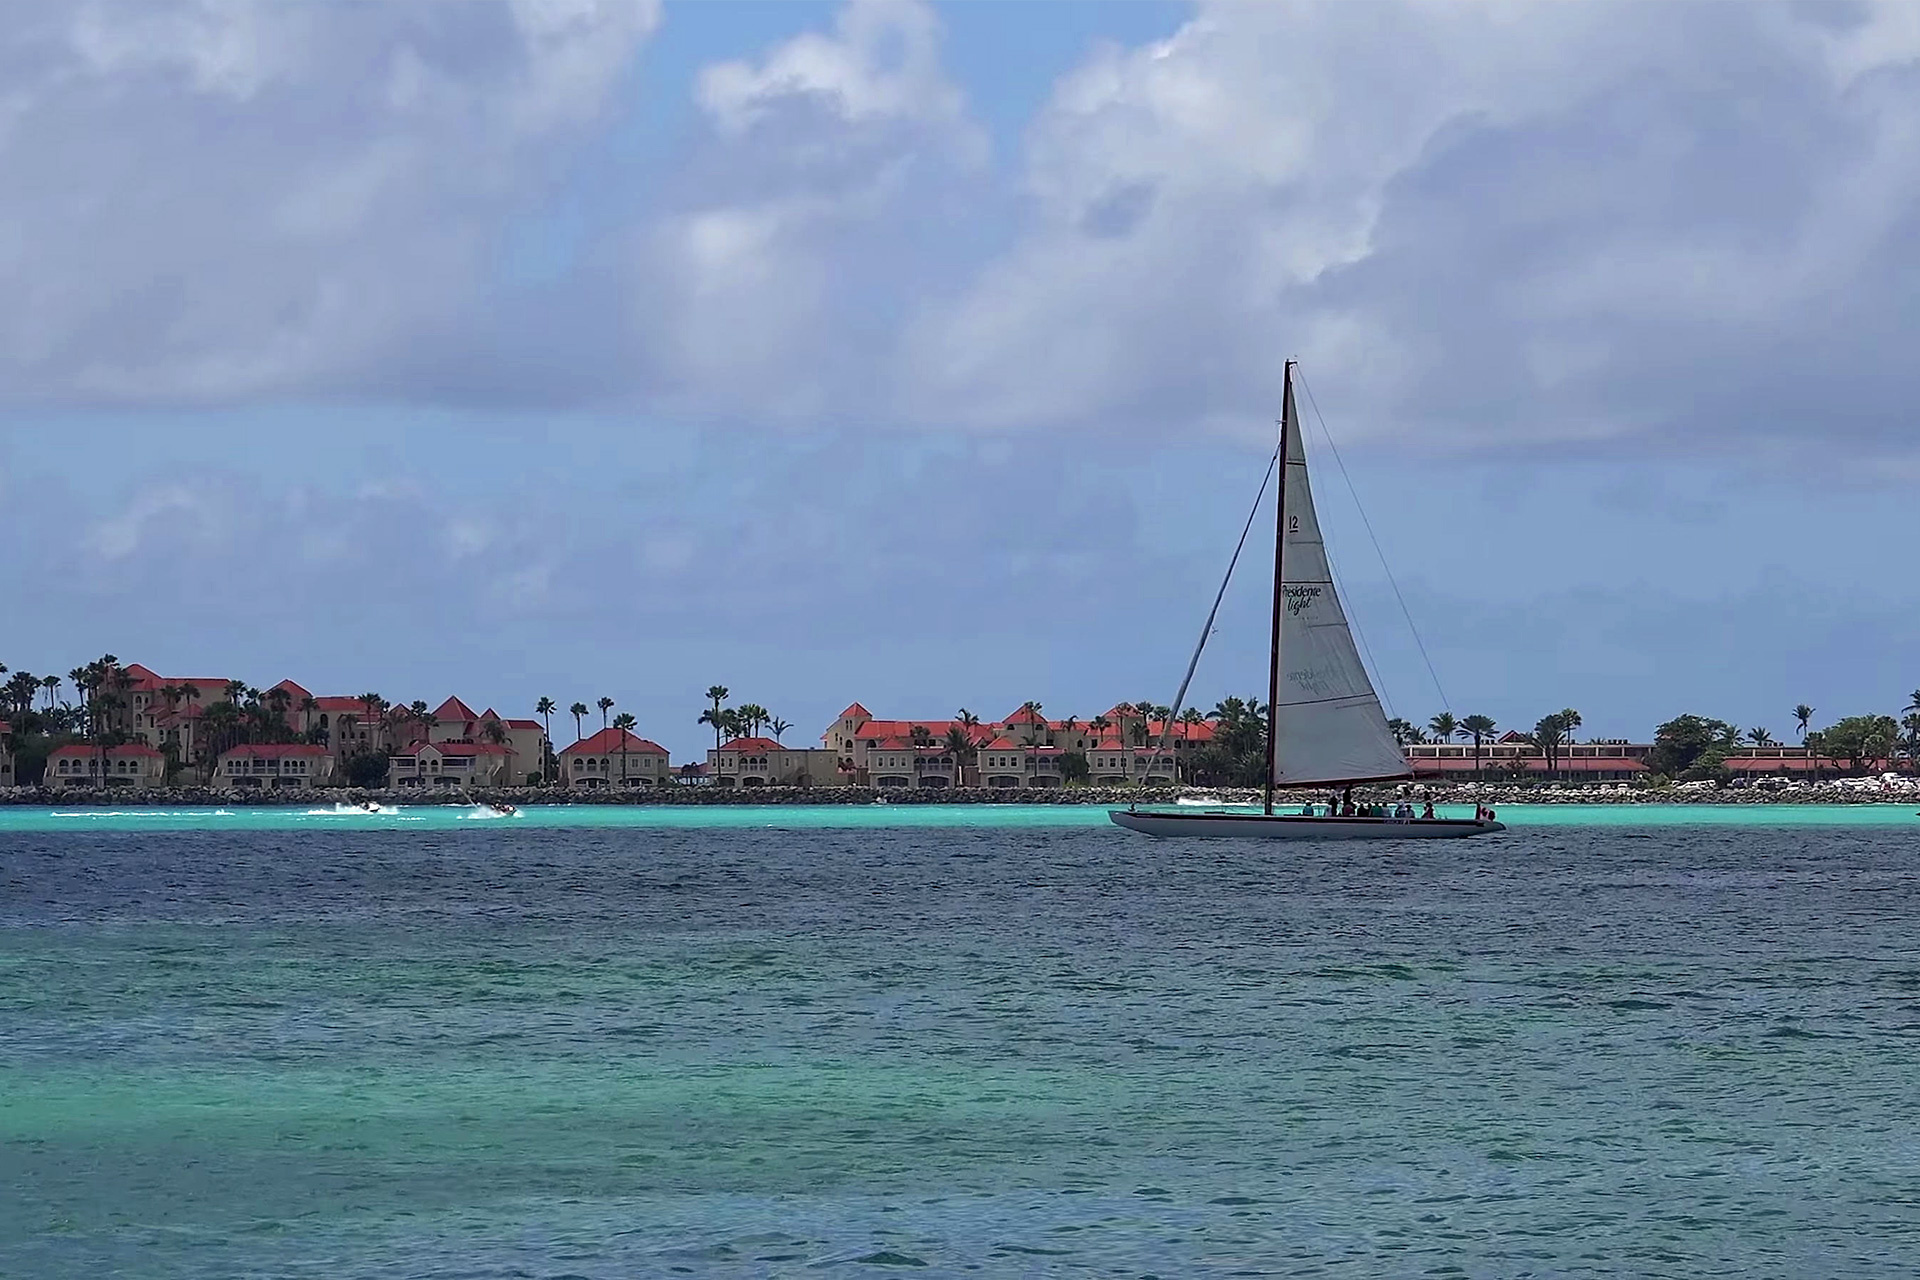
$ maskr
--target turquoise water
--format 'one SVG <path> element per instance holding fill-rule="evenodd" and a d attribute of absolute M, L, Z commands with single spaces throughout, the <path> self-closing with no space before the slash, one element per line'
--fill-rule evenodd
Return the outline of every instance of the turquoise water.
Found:
<path fill-rule="evenodd" d="M 477 806 L 398 806 L 372 814 L 344 807 L 116 808 L 0 806 L 0 832 L 209 830 L 214 831 L 293 831 L 401 829 L 466 829 L 477 823 L 509 823 L 521 828 L 751 829 L 1022 828 L 1107 827 L 1105 807 L 1084 805 L 863 805 L 765 806 L 705 805 L 581 805 L 529 806 L 509 818 Z M 1500 820 L 1516 827 L 1731 826 L 1775 827 L 1912 825 L 1920 815 L 1920 803 L 1840 805 L 1511 805 L 1498 808 Z M 1439 806 L 1441 817 L 1471 817 L 1472 806 Z"/>
<path fill-rule="evenodd" d="M 1920 831 L 1897 813 L 1866 810 L 1502 810 L 1517 826 L 1500 839 L 1379 846 L 1145 841 L 1078 809 L 646 810 L 581 807 L 484 822 L 446 809 L 355 820 L 266 810 L 162 817 L 0 812 L 0 1276 L 41 1278 L 823 1276 L 1901 1276 L 1920 1271 Z"/>

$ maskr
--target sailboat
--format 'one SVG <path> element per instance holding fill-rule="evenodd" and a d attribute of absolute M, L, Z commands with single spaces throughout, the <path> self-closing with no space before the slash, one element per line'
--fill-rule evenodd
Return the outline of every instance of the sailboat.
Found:
<path fill-rule="evenodd" d="M 1504 825 L 1490 818 L 1458 819 L 1404 817 L 1336 816 L 1334 806 L 1297 813 L 1275 813 L 1275 790 L 1301 788 L 1339 791 L 1359 784 L 1407 779 L 1412 775 L 1359 655 L 1347 617 L 1337 595 L 1315 511 L 1305 449 L 1294 400 L 1294 361 L 1288 360 L 1284 372 L 1272 609 L 1266 763 L 1263 812 L 1111 809 L 1110 820 L 1124 828 L 1156 837 L 1227 837 L 1273 839 L 1379 839 L 1460 838 L 1504 830 Z M 1174 710 L 1187 691 L 1184 682 Z M 1200 655 L 1196 649 L 1188 680 Z"/>

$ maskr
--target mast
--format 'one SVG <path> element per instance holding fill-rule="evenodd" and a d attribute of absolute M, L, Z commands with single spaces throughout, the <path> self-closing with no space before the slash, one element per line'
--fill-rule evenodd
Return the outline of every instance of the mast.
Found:
<path fill-rule="evenodd" d="M 1287 453 L 1293 408 L 1291 373 L 1294 362 L 1290 359 L 1285 362 L 1283 377 L 1283 404 L 1279 449 L 1281 480 L 1277 494 L 1273 592 L 1271 614 L 1269 705 L 1264 783 L 1264 813 L 1270 817 L 1273 813 L 1280 685 L 1281 634 L 1284 585 L 1284 548 L 1286 524 L 1286 481 Z"/>

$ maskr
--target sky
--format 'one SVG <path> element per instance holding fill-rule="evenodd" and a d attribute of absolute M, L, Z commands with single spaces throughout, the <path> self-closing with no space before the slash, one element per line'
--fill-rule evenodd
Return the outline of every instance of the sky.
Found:
<path fill-rule="evenodd" d="M 680 759 L 712 743 L 695 719 L 714 682 L 815 734 L 850 701 L 898 717 L 1003 716 L 1028 699 L 1084 718 L 1123 700 L 1170 701 L 1273 444 L 1284 359 L 1299 359 L 1321 508 L 1337 570 L 1391 711 L 1422 722 L 1444 707 L 1518 727 L 1572 705 L 1587 735 L 1637 738 L 1688 710 L 1787 735 L 1795 702 L 1832 717 L 1900 708 L 1919 683 L 1920 8 L 1909 4 L 1388 3 L 666 4 L 595 0 L 337 5 L 206 0 L 0 1 L 0 663 L 59 674 L 107 650 L 168 673 L 529 710 L 610 696 Z M 1254 542 L 1188 699 L 1263 692 L 1268 550 Z"/>

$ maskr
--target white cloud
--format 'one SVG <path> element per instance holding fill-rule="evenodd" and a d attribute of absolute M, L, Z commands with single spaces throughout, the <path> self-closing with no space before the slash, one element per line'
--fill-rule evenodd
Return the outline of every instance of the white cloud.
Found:
<path fill-rule="evenodd" d="M 11 397 L 134 403 L 324 394 L 368 388 L 408 345 L 437 342 L 483 315 L 499 239 L 606 104 L 659 14 L 652 1 L 517 0 L 510 5 L 403 3 L 357 6 L 251 3 L 238 0 L 94 0 L 20 10 L 0 39 L 0 63 L 12 85 L 0 110 L 0 161 L 9 177 L 0 202 L 0 284 L 11 304 L 0 316 L 0 372 Z"/>
<path fill-rule="evenodd" d="M 1283 355 L 1300 354 L 1369 431 L 1400 434 L 1442 423 L 1464 444 L 1708 429 L 1686 420 L 1699 401 L 1662 363 L 1695 351 L 1716 408 L 1777 359 L 1772 344 L 1808 337 L 1808 309 L 1845 306 L 1849 290 L 1881 291 L 1915 209 L 1917 95 L 1910 74 L 1862 93 L 1865 70 L 1911 60 L 1910 20 L 1895 6 L 1861 27 L 1815 33 L 1797 11 L 1730 5 L 1211 4 L 1170 39 L 1136 49 L 1105 48 L 1063 80 L 1028 136 L 1026 180 L 1035 211 L 1015 245 L 948 303 L 920 313 L 906 349 L 916 415 L 1010 428 L 1057 422 L 1137 423 L 1175 432 L 1237 423 L 1267 433 Z M 1657 378 L 1664 405 L 1620 385 Z M 1911 333 L 1911 300 L 1895 297 L 1893 323 Z M 1488 377 L 1490 395 L 1459 384 Z"/>

